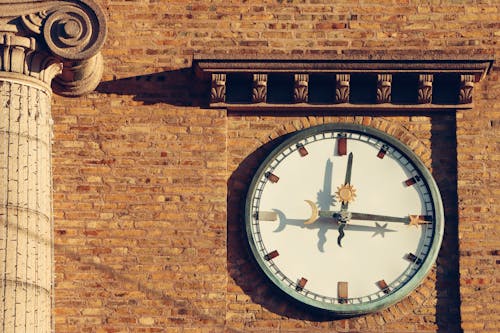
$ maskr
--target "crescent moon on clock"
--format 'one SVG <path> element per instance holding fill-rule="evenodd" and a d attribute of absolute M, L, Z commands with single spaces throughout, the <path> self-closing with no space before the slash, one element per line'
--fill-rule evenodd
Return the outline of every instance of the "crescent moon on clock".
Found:
<path fill-rule="evenodd" d="M 318 209 L 315 203 L 309 200 L 305 200 L 305 202 L 309 204 L 311 208 L 312 212 L 311 216 L 308 220 L 303 223 L 306 225 L 308 225 L 313 223 L 317 220 L 319 216 Z"/>

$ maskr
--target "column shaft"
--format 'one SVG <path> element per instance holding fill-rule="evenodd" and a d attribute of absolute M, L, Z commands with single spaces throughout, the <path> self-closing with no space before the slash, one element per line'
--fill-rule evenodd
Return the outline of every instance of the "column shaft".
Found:
<path fill-rule="evenodd" d="M 51 172 L 51 133 L 50 92 L 44 88 L 14 80 L 0 79 L 0 249 L 0 332 L 51 332 L 52 328 L 51 310 L 53 281 L 53 259 Z"/>

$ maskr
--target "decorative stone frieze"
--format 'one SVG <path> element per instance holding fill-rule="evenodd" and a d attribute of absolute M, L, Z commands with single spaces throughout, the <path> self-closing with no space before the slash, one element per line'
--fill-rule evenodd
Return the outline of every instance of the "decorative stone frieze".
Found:
<path fill-rule="evenodd" d="M 349 58 L 345 55 L 334 58 L 321 57 L 308 59 L 295 59 L 274 56 L 268 59 L 262 56 L 248 57 L 238 59 L 198 56 L 194 58 L 193 65 L 199 78 L 204 81 L 212 77 L 210 107 L 247 111 L 302 109 L 306 106 L 309 111 L 317 109 L 326 110 L 372 109 L 413 110 L 448 110 L 467 109 L 472 107 L 472 99 L 473 83 L 484 77 L 491 67 L 493 60 L 478 55 L 448 58 L 444 55 L 433 54 L 430 56 L 424 55 L 420 58 L 407 59 L 400 56 L 393 56 L 385 58 Z M 241 98 L 246 93 L 239 91 L 239 100 L 232 100 L 221 93 L 233 85 L 239 89 L 249 85 L 237 80 L 244 80 L 249 74 L 254 74 L 253 89 L 247 90 L 248 98 Z M 263 100 L 261 95 L 256 95 L 255 75 L 261 75 L 260 72 L 282 77 L 266 83 L 267 99 Z M 335 93 L 334 97 L 324 86 L 325 82 L 335 82 Z M 461 80 L 461 88 L 452 89 L 442 82 L 454 82 Z M 220 77 L 227 74 L 227 83 L 215 84 L 213 76 Z M 293 87 L 292 99 L 286 100 L 282 98 L 291 87 Z M 442 84 L 434 85 L 437 76 Z M 393 82 L 397 82 L 398 86 L 394 89 Z M 278 94 L 280 98 L 275 98 L 274 93 Z M 214 96 L 214 89 L 219 92 Z"/>
<path fill-rule="evenodd" d="M 377 103 L 390 103 L 391 101 L 391 97 L 392 89 L 391 91 L 392 83 L 392 75 L 390 74 L 379 74 L 377 77 L 377 93 L 376 97 Z"/>
<path fill-rule="evenodd" d="M 308 101 L 309 76 L 306 74 L 295 74 L 294 77 L 294 102 L 297 103 L 307 103 Z"/>
<path fill-rule="evenodd" d="M 418 103 L 421 104 L 427 104 L 432 102 L 432 93 L 433 79 L 433 75 L 429 74 L 422 74 L 420 75 L 419 76 L 418 97 Z"/>
<path fill-rule="evenodd" d="M 212 74 L 210 99 L 211 103 L 225 102 L 226 100 L 226 74 Z"/>
<path fill-rule="evenodd" d="M 106 24 L 101 9 L 91 0 L 72 1 L 68 0 L 44 1 L 0 0 L 0 211 L 0 325 L 0 332 L 33 332 L 42 333 L 54 331 L 52 315 L 54 267 L 53 262 L 52 176 L 51 167 L 52 122 L 50 101 L 53 90 L 62 95 L 73 96 L 92 91 L 101 79 L 103 67 L 102 57 L 99 52 L 106 34 Z"/>
<path fill-rule="evenodd" d="M 460 81 L 459 100 L 459 104 L 463 104 L 472 103 L 472 96 L 474 84 L 474 75 L 461 75 L 460 77 Z"/>
<path fill-rule="evenodd" d="M 335 102 L 338 103 L 348 103 L 349 101 L 350 89 L 350 75 L 348 74 L 337 74 L 336 77 L 335 98 Z"/>
<path fill-rule="evenodd" d="M 253 77 L 252 101 L 254 103 L 265 103 L 267 100 L 267 75 L 265 74 L 254 74 Z"/>

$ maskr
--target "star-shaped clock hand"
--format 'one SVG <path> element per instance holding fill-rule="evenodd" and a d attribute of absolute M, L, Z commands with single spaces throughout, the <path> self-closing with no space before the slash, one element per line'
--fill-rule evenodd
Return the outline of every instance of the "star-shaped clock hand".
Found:
<path fill-rule="evenodd" d="M 401 223 L 416 226 L 423 224 L 428 224 L 432 223 L 432 217 L 423 215 L 411 215 L 404 217 L 397 217 L 391 216 L 352 212 L 351 215 L 351 220 L 368 221 L 388 222 Z M 320 216 L 326 212 L 317 212 Z"/>
<path fill-rule="evenodd" d="M 363 221 L 390 222 L 395 223 L 402 223 L 406 224 L 410 226 L 418 226 L 422 224 L 432 224 L 432 216 L 422 215 L 410 215 L 403 217 L 398 217 L 383 215 L 353 212 L 344 212 L 344 215 L 348 213 L 348 217 L 346 220 L 346 217 L 342 218 L 342 211 L 328 211 L 318 210 L 312 201 L 306 200 L 312 208 L 312 217 L 303 224 L 311 224 L 315 222 L 319 217 L 326 217 L 333 218 L 339 220 L 352 221 L 350 220 Z"/>

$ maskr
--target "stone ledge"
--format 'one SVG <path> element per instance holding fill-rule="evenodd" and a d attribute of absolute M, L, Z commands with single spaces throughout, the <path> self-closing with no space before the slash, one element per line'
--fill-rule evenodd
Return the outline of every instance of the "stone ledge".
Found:
<path fill-rule="evenodd" d="M 328 109 L 427 110 L 448 110 L 473 108 L 472 97 L 474 84 L 486 76 L 493 64 L 492 58 L 487 55 L 456 55 L 452 57 L 441 53 L 430 52 L 405 57 L 395 54 L 383 56 L 378 55 L 348 56 L 344 55 L 330 56 L 313 56 L 305 59 L 291 56 L 269 55 L 241 56 L 237 58 L 232 58 L 225 55 L 212 56 L 196 55 L 193 59 L 193 68 L 198 78 L 205 82 L 210 82 L 210 96 L 208 106 L 212 108 L 224 108 L 245 111 L 255 111 L 279 109 Z"/>

